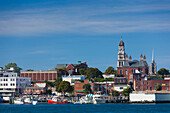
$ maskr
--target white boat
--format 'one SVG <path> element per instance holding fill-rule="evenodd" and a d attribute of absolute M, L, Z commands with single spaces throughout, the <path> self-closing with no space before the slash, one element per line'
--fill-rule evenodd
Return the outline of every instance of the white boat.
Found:
<path fill-rule="evenodd" d="M 29 98 L 25 98 L 24 101 L 25 104 L 31 104 L 31 99 Z"/>
<path fill-rule="evenodd" d="M 104 95 L 100 92 L 96 92 L 93 96 L 93 104 L 102 104 L 106 103 L 105 99 L 105 95 Z"/>
<path fill-rule="evenodd" d="M 23 100 L 22 102 L 20 98 L 16 100 L 14 100 L 14 104 L 24 104 Z"/>
<path fill-rule="evenodd" d="M 83 103 L 79 101 L 75 101 L 77 102 L 74 102 L 74 104 L 81 104 Z"/>
<path fill-rule="evenodd" d="M 38 104 L 37 103 L 37 101 L 33 100 L 32 103 L 34 105 Z"/>

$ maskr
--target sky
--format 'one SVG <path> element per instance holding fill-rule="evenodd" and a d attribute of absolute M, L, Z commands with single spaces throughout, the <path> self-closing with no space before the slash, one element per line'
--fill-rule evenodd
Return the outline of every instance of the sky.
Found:
<path fill-rule="evenodd" d="M 157 64 L 157 69 L 164 68 L 170 69 L 170 0 L 94 0 L 0 0 L 0 48 L 1 52 L 0 57 L 0 67 L 4 67 L 8 63 L 14 62 L 24 70 L 30 69 L 37 70 L 47 70 L 51 69 L 58 64 L 74 64 L 78 61 L 87 62 L 88 66 L 97 68 L 104 72 L 108 66 L 113 66 L 116 70 L 117 61 L 118 45 L 121 39 L 124 41 L 126 54 L 131 55 L 133 60 L 135 59 L 139 60 L 141 54 L 145 55 L 148 63 L 150 65 L 152 58 L 152 50 L 154 50 L 154 57 Z"/>

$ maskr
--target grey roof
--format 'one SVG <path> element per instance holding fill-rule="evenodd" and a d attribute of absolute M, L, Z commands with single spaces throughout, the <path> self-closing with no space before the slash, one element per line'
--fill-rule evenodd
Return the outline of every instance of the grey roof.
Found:
<path fill-rule="evenodd" d="M 146 61 L 142 61 L 135 60 L 131 61 L 125 61 L 124 66 L 133 67 L 146 67 L 148 65 Z"/>

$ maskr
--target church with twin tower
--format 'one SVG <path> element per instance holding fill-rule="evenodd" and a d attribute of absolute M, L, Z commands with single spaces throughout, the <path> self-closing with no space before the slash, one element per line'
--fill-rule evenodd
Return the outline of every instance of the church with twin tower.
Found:
<path fill-rule="evenodd" d="M 131 74 L 138 72 L 136 71 L 143 73 L 144 73 L 148 75 L 149 74 L 156 74 L 156 65 L 155 61 L 152 61 L 151 65 L 149 68 L 147 61 L 146 62 L 146 58 L 145 54 L 144 57 L 141 53 L 139 62 L 138 60 L 132 60 L 132 58 L 130 55 L 129 58 L 127 53 L 126 55 L 125 49 L 125 45 L 123 41 L 121 40 L 119 43 L 118 55 L 117 66 L 117 73 L 119 74 L 123 74 L 121 75 L 127 76 Z"/>

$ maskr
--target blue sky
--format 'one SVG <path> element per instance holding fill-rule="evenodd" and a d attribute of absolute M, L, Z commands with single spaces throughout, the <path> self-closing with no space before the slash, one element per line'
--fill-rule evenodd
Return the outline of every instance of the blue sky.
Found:
<path fill-rule="evenodd" d="M 3 67 L 10 62 L 16 62 L 18 66 L 23 68 L 23 70 L 29 69 L 40 70 L 47 70 L 53 68 L 56 64 L 65 63 L 76 63 L 80 60 L 87 63 L 90 67 L 96 67 L 103 71 L 109 66 L 116 68 L 117 55 L 118 51 L 118 44 L 121 39 L 121 34 L 125 45 L 126 53 L 132 56 L 132 59 L 139 59 L 141 53 L 145 55 L 150 66 L 153 48 L 155 52 L 155 59 L 158 65 L 158 69 L 164 67 L 170 69 L 170 2 L 167 0 L 141 0 L 143 1 L 135 0 L 49 0 L 0 0 L 0 40 L 1 44 L 0 48 L 1 52 L 0 59 L 0 66 Z"/>

